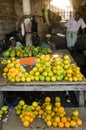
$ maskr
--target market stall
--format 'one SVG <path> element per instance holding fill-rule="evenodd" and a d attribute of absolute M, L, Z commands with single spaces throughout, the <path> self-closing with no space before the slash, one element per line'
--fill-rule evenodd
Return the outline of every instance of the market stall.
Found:
<path fill-rule="evenodd" d="M 1 76 L 0 90 L 0 94 L 1 104 L 3 103 L 3 92 L 6 91 L 75 91 L 76 94 L 78 92 L 79 93 L 77 97 L 79 104 L 79 106 L 85 106 L 85 96 L 86 84 L 86 80 L 84 77 L 83 81 L 75 82 L 64 81 L 58 82 L 39 82 L 41 81 L 37 82 L 35 81 L 28 83 L 12 83 L 7 80 L 8 79 L 3 79 Z M 70 55 L 72 62 L 75 63 L 74 59 L 73 59 L 68 50 L 59 50 L 54 53 L 55 55 L 58 54 L 60 56 L 62 56 L 66 54 Z"/>
<path fill-rule="evenodd" d="M 85 127 L 85 121 L 86 119 L 84 115 L 85 111 L 85 98 L 86 84 L 86 80 L 84 77 L 82 81 L 73 82 L 65 81 L 65 80 L 53 82 L 37 81 L 32 81 L 28 83 L 26 82 L 18 82 L 11 83 L 7 78 L 3 78 L 1 75 L 0 80 L 0 106 L 4 105 L 3 104 L 4 97 L 3 92 L 17 92 L 15 91 L 24 92 L 38 92 L 36 91 L 43 92 L 41 91 L 45 92 L 48 91 L 46 92 L 67 91 L 74 91 L 78 101 L 79 105 L 79 107 L 77 109 L 79 110 L 80 118 L 82 119 L 83 123 L 84 124 L 80 127 L 74 127 L 74 129 L 84 129 Z M 2 121 L 6 121 L 4 123 L 0 122 L 3 128 L 3 130 L 11 129 L 13 130 L 15 127 L 15 123 L 17 126 L 16 130 L 17 129 L 27 129 L 22 126 L 21 122 L 18 116 L 19 115 L 16 115 L 14 108 L 11 109 L 10 107 L 8 116 Z M 52 127 L 47 127 L 43 120 L 38 116 L 30 126 L 27 128 L 28 130 L 33 129 L 49 129 L 53 130 L 56 128 Z M 55 56 L 58 55 L 61 57 L 64 55 L 69 55 L 71 58 L 72 63 L 75 63 L 74 59 L 73 59 L 68 50 L 57 50 L 54 54 Z M 70 114 L 74 108 L 66 108 L 67 114 L 69 113 Z M 68 128 L 71 129 L 71 128 L 72 127 Z M 2 57 L 1 60 L 3 59 Z M 2 107 L 1 108 L 2 110 Z"/>

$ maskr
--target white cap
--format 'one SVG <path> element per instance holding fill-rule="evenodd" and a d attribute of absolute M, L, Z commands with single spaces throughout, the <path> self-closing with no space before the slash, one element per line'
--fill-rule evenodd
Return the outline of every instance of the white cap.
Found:
<path fill-rule="evenodd" d="M 51 34 L 46 34 L 45 37 L 51 37 Z"/>
<path fill-rule="evenodd" d="M 9 41 L 10 40 L 15 39 L 15 37 L 10 37 Z"/>

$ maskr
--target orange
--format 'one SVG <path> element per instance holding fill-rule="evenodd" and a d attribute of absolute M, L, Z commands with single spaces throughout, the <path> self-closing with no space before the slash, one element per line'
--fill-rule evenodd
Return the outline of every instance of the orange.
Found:
<path fill-rule="evenodd" d="M 39 76 L 41 74 L 38 72 L 39 71 L 35 72 L 35 76 Z"/>
<path fill-rule="evenodd" d="M 50 120 L 46 122 L 46 123 L 49 128 L 52 124 L 52 120 L 51 122 Z"/>
<path fill-rule="evenodd" d="M 33 103 L 32 101 L 32 106 L 34 106 L 36 108 L 38 106 L 38 102 L 34 101 Z"/>
<path fill-rule="evenodd" d="M 39 110 L 39 115 L 42 115 L 44 111 L 43 110 Z"/>
<path fill-rule="evenodd" d="M 20 117 L 21 120 L 23 117 L 23 115 L 21 113 L 19 117 Z"/>
<path fill-rule="evenodd" d="M 72 120 L 70 122 L 70 126 L 73 127 L 77 126 L 76 125 L 76 121 Z"/>
<path fill-rule="evenodd" d="M 38 112 L 36 111 L 34 111 L 34 115 L 37 116 L 38 114 Z"/>
<path fill-rule="evenodd" d="M 20 100 L 19 103 L 19 105 L 24 106 L 25 105 L 25 101 L 24 100 Z"/>
<path fill-rule="evenodd" d="M 52 119 L 51 115 L 47 115 L 46 118 L 47 121 L 52 120 Z"/>
<path fill-rule="evenodd" d="M 32 123 L 34 118 L 30 118 L 29 122 Z"/>
<path fill-rule="evenodd" d="M 8 72 L 8 68 L 6 67 L 5 66 L 3 70 L 5 74 L 6 73 Z"/>
<path fill-rule="evenodd" d="M 36 108 L 36 112 L 37 111 L 41 110 L 41 106 L 38 105 Z"/>
<path fill-rule="evenodd" d="M 30 77 L 32 81 L 33 81 L 35 77 L 32 75 Z"/>
<path fill-rule="evenodd" d="M 59 113 L 60 112 L 64 112 L 64 106 L 63 108 L 62 106 L 58 108 Z"/>
<path fill-rule="evenodd" d="M 51 98 L 49 97 L 45 97 L 45 102 L 50 102 L 51 100 Z"/>
<path fill-rule="evenodd" d="M 52 118 L 53 117 L 55 116 L 55 112 L 53 110 L 51 113 Z"/>
<path fill-rule="evenodd" d="M 66 122 L 65 125 L 66 128 L 69 128 L 70 127 L 70 123 L 68 122 Z"/>
<path fill-rule="evenodd" d="M 56 82 L 56 77 L 54 76 L 52 76 L 51 79 L 52 82 Z"/>
<path fill-rule="evenodd" d="M 61 121 L 64 123 L 68 122 L 67 121 L 67 117 L 66 116 L 62 116 L 64 117 L 61 117 Z"/>
<path fill-rule="evenodd" d="M 25 121 L 23 116 L 21 119 L 22 123 L 23 122 Z"/>
<path fill-rule="evenodd" d="M 31 112 L 30 111 L 26 111 L 25 114 L 26 116 L 30 116 L 31 114 Z"/>
<path fill-rule="evenodd" d="M 64 123 L 63 122 L 59 122 L 58 125 L 59 128 L 64 128 Z"/>
<path fill-rule="evenodd" d="M 58 107 L 62 106 L 61 105 L 61 103 L 59 102 L 55 102 L 55 106 Z"/>
<path fill-rule="evenodd" d="M 24 121 L 29 121 L 30 119 L 30 117 L 28 116 L 24 116 Z"/>
<path fill-rule="evenodd" d="M 23 124 L 23 126 L 27 127 L 31 124 L 27 121 L 24 121 Z"/>
<path fill-rule="evenodd" d="M 58 116 L 57 115 L 54 119 L 55 122 L 58 123 L 60 122 L 60 117 Z"/>
<path fill-rule="evenodd" d="M 78 126 L 81 126 L 82 124 L 82 120 L 81 119 L 77 119 L 77 122 L 76 122 Z"/>
<path fill-rule="evenodd" d="M 6 73 L 2 73 L 2 75 L 4 78 L 7 74 L 8 77 L 8 74 Z"/>
<path fill-rule="evenodd" d="M 53 121 L 52 126 L 56 128 L 57 127 L 57 123 L 55 121 L 54 123 Z"/>
<path fill-rule="evenodd" d="M 21 82 L 25 82 L 25 77 L 23 75 L 21 78 Z"/>

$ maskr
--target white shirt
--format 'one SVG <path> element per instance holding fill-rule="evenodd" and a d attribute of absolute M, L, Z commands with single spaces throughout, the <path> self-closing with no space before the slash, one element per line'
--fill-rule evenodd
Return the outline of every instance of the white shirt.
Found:
<path fill-rule="evenodd" d="M 81 18 L 77 21 L 73 19 L 75 18 L 70 19 L 68 22 L 67 22 L 65 26 L 67 27 L 67 31 L 70 31 L 77 32 L 81 26 L 82 30 L 83 29 L 86 27 L 86 25 L 82 18 Z"/>

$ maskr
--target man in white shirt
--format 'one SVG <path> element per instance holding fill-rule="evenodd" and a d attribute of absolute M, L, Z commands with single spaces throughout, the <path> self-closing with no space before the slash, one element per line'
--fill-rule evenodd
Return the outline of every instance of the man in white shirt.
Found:
<path fill-rule="evenodd" d="M 81 17 L 79 12 L 76 12 L 74 18 L 72 18 L 67 22 L 65 26 L 66 26 L 66 36 L 67 46 L 69 49 L 73 49 L 74 46 L 77 40 L 77 35 L 80 28 L 80 26 L 83 32 L 84 35 L 84 30 L 86 26 L 85 22 L 84 21 Z"/>

